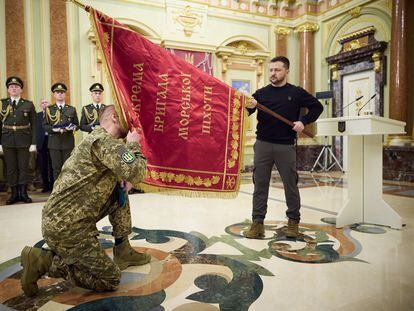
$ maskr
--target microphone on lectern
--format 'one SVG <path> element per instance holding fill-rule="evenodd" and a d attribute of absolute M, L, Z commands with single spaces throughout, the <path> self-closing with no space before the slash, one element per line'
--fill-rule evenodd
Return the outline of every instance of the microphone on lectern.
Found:
<path fill-rule="evenodd" d="M 364 95 L 362 95 L 360 96 L 354 100 L 350 103 L 343 107 L 338 111 L 342 114 L 343 114 L 344 109 L 350 106 L 351 105 L 364 97 Z"/>
<path fill-rule="evenodd" d="M 375 94 L 371 96 L 369 100 L 362 106 L 361 107 L 358 111 L 357 115 L 359 116 L 362 109 L 363 108 L 375 97 L 376 97 L 377 94 L 375 92 Z"/>

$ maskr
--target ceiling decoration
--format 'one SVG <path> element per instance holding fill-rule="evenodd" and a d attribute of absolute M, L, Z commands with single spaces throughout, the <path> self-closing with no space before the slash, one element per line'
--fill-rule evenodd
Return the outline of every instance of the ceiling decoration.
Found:
<path fill-rule="evenodd" d="M 304 15 L 318 15 L 351 1 L 352 0 L 190 0 L 191 2 L 207 4 L 211 6 L 242 12 L 253 14 L 290 19 L 294 19 Z"/>

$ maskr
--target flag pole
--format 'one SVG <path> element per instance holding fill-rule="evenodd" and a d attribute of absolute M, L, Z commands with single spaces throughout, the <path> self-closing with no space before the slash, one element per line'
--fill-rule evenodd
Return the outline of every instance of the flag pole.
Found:
<path fill-rule="evenodd" d="M 78 6 L 82 8 L 86 11 L 89 12 L 89 10 L 90 6 L 88 6 L 77 0 L 67 0 L 65 1 L 71 2 Z"/>
<path fill-rule="evenodd" d="M 291 121 L 280 115 L 268 108 L 258 103 L 257 104 L 257 108 L 270 115 L 287 124 L 293 127 L 294 125 L 295 124 Z M 305 129 L 301 132 L 311 138 L 314 138 L 314 135 L 310 132 Z"/>

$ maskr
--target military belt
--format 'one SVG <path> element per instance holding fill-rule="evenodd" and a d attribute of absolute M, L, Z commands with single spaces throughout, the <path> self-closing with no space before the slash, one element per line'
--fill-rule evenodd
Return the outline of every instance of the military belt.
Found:
<path fill-rule="evenodd" d="M 10 129 L 14 131 L 23 129 L 27 129 L 30 128 L 30 125 L 20 125 L 22 126 L 14 125 L 3 125 L 3 128 Z"/>

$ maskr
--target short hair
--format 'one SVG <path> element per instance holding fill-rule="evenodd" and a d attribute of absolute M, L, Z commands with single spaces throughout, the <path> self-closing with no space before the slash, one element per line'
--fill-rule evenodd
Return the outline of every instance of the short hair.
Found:
<path fill-rule="evenodd" d="M 99 122 L 101 123 L 103 120 L 108 118 L 111 113 L 116 112 L 115 107 L 114 105 L 106 105 L 108 106 L 104 106 L 103 109 L 100 110 L 99 117 Z"/>
<path fill-rule="evenodd" d="M 288 69 L 289 69 L 290 65 L 290 62 L 288 58 L 283 56 L 279 56 L 272 58 L 270 62 L 271 63 L 277 62 L 281 62 L 283 63 L 285 68 Z"/>

